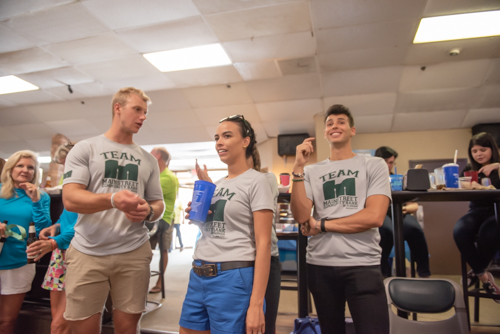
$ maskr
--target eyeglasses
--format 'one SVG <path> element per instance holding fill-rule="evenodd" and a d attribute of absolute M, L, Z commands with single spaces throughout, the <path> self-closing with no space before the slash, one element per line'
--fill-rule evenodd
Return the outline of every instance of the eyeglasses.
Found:
<path fill-rule="evenodd" d="M 242 121 L 244 130 L 247 136 L 250 136 L 251 134 L 250 128 L 248 124 L 243 115 L 234 115 L 223 118 L 219 122 L 219 124 L 225 121 L 231 121 L 240 120 Z"/>

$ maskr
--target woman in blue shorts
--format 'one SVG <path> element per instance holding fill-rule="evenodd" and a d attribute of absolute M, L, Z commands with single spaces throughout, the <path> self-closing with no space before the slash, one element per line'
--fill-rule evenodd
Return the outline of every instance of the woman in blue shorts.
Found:
<path fill-rule="evenodd" d="M 256 150 L 255 132 L 241 114 L 221 119 L 215 135 L 216 149 L 222 162 L 228 165 L 228 176 L 217 181 L 215 191 L 206 223 L 201 227 L 202 235 L 195 249 L 193 266 L 180 320 L 180 334 L 202 333 L 223 334 L 236 333 L 256 334 L 265 332 L 265 322 L 264 317 L 265 307 L 264 298 L 269 276 L 271 252 L 271 234 L 274 205 L 271 189 L 265 175 L 247 166 L 247 159 L 255 154 Z M 190 205 L 186 210 L 189 214 Z"/>

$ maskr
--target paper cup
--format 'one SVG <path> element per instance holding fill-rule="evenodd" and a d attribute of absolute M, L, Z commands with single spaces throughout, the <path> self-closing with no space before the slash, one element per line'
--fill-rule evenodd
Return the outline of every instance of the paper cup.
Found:
<path fill-rule="evenodd" d="M 392 174 L 394 175 L 390 175 L 391 185 L 391 190 L 394 191 L 402 191 L 403 189 L 403 175 L 399 174 Z"/>
<path fill-rule="evenodd" d="M 280 176 L 280 181 L 281 185 L 286 186 L 288 186 L 290 183 L 290 174 L 288 173 L 281 173 Z"/>
<path fill-rule="evenodd" d="M 458 188 L 459 186 L 459 181 L 458 183 L 459 178 L 459 174 L 458 170 L 459 168 L 458 164 L 449 163 L 449 164 L 444 164 L 443 169 L 445 180 L 445 184 L 447 188 Z"/>
<path fill-rule="evenodd" d="M 189 219 L 194 222 L 200 224 L 204 224 L 206 221 L 211 202 L 216 187 L 215 183 L 199 180 L 195 181 L 192 201 L 191 206 L 191 210 L 189 213 Z"/>

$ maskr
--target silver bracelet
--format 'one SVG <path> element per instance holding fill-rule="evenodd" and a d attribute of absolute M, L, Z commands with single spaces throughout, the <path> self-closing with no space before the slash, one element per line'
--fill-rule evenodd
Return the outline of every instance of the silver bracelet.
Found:
<path fill-rule="evenodd" d="M 116 194 L 117 193 L 113 193 L 111 196 L 111 204 L 113 208 L 117 208 L 116 207 L 114 203 L 114 197 Z"/>

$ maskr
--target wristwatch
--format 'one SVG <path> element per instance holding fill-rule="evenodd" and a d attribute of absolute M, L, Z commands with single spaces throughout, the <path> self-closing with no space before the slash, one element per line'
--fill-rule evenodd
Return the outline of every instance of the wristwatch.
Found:
<path fill-rule="evenodd" d="M 147 221 L 151 221 L 154 215 L 154 211 L 152 206 L 150 205 L 149 204 L 150 212 L 146 217 L 145 220 Z"/>

